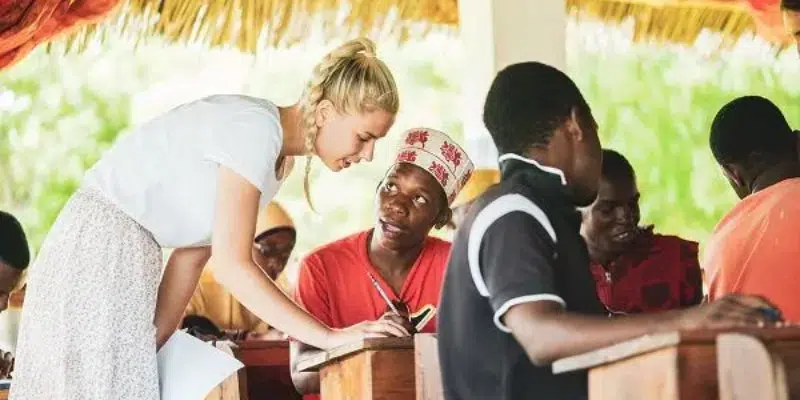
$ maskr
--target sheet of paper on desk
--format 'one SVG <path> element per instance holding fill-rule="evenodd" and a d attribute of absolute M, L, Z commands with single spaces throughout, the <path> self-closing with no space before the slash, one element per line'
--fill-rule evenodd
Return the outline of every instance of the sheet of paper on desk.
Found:
<path fill-rule="evenodd" d="M 244 366 L 239 360 L 192 336 L 181 330 L 175 332 L 159 351 L 157 355 L 159 372 L 161 397 L 162 400 L 202 400 L 215 387 L 228 377 Z"/>

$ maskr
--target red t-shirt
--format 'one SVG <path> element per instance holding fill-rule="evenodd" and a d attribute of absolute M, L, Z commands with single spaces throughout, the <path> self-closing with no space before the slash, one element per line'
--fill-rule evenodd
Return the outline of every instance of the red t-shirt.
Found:
<path fill-rule="evenodd" d="M 368 274 L 372 274 L 392 301 L 398 300 L 407 304 L 412 318 L 431 315 L 419 330 L 426 333 L 436 333 L 436 314 L 451 243 L 429 236 L 422 251 L 409 272 L 400 293 L 394 293 L 391 287 L 385 282 L 376 268 L 370 262 L 367 251 L 371 230 L 352 235 L 318 248 L 302 261 L 296 290 L 296 299 L 307 311 L 329 326 L 335 328 L 343 328 L 368 320 L 376 320 L 388 310 L 388 306 L 373 285 Z M 315 399 L 319 396 L 304 396 L 304 399 Z"/>
<path fill-rule="evenodd" d="M 609 312 L 626 314 L 663 311 L 688 307 L 700 303 L 702 299 L 702 280 L 698 257 L 698 244 L 678 237 L 647 234 L 639 245 L 612 263 L 613 273 L 608 273 L 599 263 L 591 262 L 591 271 L 595 281 L 599 298 Z"/>

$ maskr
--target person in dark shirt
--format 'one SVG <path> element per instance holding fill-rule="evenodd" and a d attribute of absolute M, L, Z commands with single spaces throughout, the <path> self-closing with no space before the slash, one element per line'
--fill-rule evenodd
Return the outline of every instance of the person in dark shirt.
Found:
<path fill-rule="evenodd" d="M 26 236 L 20 223 L 14 216 L 4 211 L 0 211 L 0 313 L 8 308 L 10 296 L 13 292 L 17 293 L 22 279 L 23 273 L 30 263 L 30 253 Z M 12 353 L 0 350 L 0 379 L 8 379 L 13 369 L 14 357 Z"/>
<path fill-rule="evenodd" d="M 604 149 L 598 197 L 590 206 L 582 210 L 583 220 L 581 232 L 587 244 L 591 261 L 591 270 L 600 300 L 609 312 L 616 315 L 679 309 L 699 304 L 703 297 L 702 280 L 698 257 L 698 243 L 682 239 L 676 236 L 655 234 L 652 226 L 640 226 L 639 200 L 640 196 L 633 167 L 624 156 L 614 150 Z"/>
<path fill-rule="evenodd" d="M 8 306 L 10 296 L 12 291 L 16 289 L 22 278 L 23 272 L 28 266 L 30 262 L 30 254 L 26 236 L 19 221 L 12 215 L 6 212 L 0 211 L 0 312 L 5 310 Z"/>
<path fill-rule="evenodd" d="M 597 296 L 589 267 L 589 255 L 580 233 L 581 217 L 575 207 L 589 206 L 597 196 L 601 167 L 601 149 L 592 112 L 575 84 L 559 70 L 535 61 L 511 65 L 498 73 L 489 90 L 484 109 L 484 121 L 500 154 L 501 182 L 480 196 L 469 210 L 463 226 L 457 232 L 447 268 L 438 321 L 438 343 L 445 399 L 582 399 L 587 397 L 586 373 L 553 374 L 549 366 L 556 359 L 579 354 L 631 338 L 659 331 L 699 328 L 721 328 L 764 323 L 769 317 L 758 309 L 774 307 L 760 297 L 731 296 L 714 303 L 682 310 L 609 319 Z"/>

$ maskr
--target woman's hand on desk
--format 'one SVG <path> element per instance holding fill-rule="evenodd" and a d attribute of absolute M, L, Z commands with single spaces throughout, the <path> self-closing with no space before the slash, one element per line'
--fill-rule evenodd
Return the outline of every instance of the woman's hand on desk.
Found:
<path fill-rule="evenodd" d="M 330 349 L 348 343 L 360 340 L 365 338 L 388 337 L 401 337 L 410 335 L 407 329 L 397 322 L 389 319 L 382 319 L 375 321 L 365 321 L 346 328 L 333 330 L 329 335 L 327 348 Z"/>
<path fill-rule="evenodd" d="M 780 322 L 780 312 L 778 308 L 763 297 L 735 294 L 724 297 L 716 301 L 700 305 L 680 312 L 678 323 L 680 329 L 699 329 L 703 328 L 720 329 L 751 325 L 757 325 L 761 326 Z"/>

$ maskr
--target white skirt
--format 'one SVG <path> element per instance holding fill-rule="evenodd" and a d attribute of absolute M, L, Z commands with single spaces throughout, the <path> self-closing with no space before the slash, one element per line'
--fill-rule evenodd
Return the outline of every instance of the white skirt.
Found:
<path fill-rule="evenodd" d="M 93 188 L 81 188 L 71 198 L 60 213 L 30 270 L 23 311 L 10 397 L 19 400 L 35 399 L 40 400 L 75 399 L 88 400 L 159 399 L 159 390 L 154 315 L 158 287 L 162 266 L 162 252 L 152 235 Z"/>

